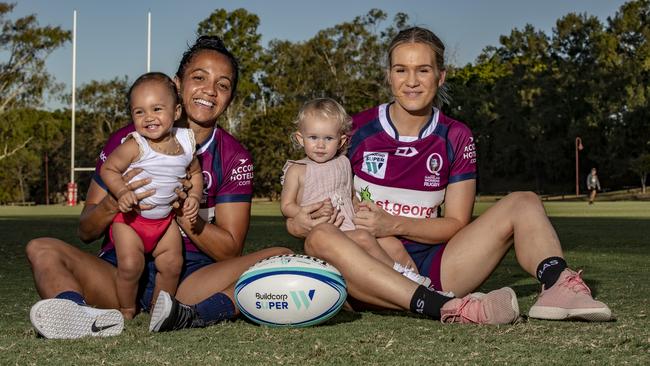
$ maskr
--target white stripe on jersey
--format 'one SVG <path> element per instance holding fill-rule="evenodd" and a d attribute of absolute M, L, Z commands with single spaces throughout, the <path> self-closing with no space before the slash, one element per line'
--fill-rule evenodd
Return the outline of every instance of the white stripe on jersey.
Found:
<path fill-rule="evenodd" d="M 357 197 L 360 198 L 362 189 L 370 193 L 370 198 L 380 207 L 392 215 L 415 218 L 428 218 L 437 217 L 437 208 L 443 202 L 445 194 L 445 189 L 434 191 L 423 191 L 408 189 L 386 187 L 368 182 L 358 176 L 354 176 L 354 187 Z"/>
<path fill-rule="evenodd" d="M 379 106 L 378 113 L 379 122 L 386 133 L 394 139 L 396 139 L 397 132 L 395 131 L 388 118 L 388 109 L 389 103 L 386 103 Z M 421 136 L 417 136 L 412 139 L 408 138 L 404 140 L 402 140 L 402 136 L 400 136 L 400 141 L 405 141 L 408 142 L 416 140 L 425 138 L 432 134 L 436 127 L 439 119 L 439 110 L 433 106 L 433 110 L 432 123 L 423 131 L 421 131 Z"/>

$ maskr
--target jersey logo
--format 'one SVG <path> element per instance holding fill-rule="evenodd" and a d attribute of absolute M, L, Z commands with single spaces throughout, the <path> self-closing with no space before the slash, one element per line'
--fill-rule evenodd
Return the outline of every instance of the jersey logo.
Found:
<path fill-rule="evenodd" d="M 375 202 L 372 199 L 370 189 L 369 191 L 369 186 L 366 186 L 364 189 L 363 187 L 359 193 L 361 202 L 367 201 L 371 202 Z"/>
<path fill-rule="evenodd" d="M 364 152 L 364 159 L 362 169 L 362 171 L 371 176 L 381 179 L 384 179 L 388 160 L 388 153 L 384 152 Z"/>
<path fill-rule="evenodd" d="M 435 175 L 439 175 L 439 171 L 441 170 L 443 165 L 443 161 L 441 155 L 437 153 L 433 153 L 428 157 L 427 162 L 427 168 L 429 172 Z"/>
<path fill-rule="evenodd" d="M 240 165 L 242 165 L 249 159 L 239 159 Z"/>
<path fill-rule="evenodd" d="M 466 160 L 470 160 L 470 163 L 476 163 L 476 157 L 477 155 L 476 148 L 473 137 L 469 137 L 469 142 L 464 148 L 462 158 Z"/>
<path fill-rule="evenodd" d="M 413 147 L 398 147 L 396 151 L 395 150 L 395 155 L 398 156 L 411 157 L 417 155 L 418 153 L 417 149 Z"/>

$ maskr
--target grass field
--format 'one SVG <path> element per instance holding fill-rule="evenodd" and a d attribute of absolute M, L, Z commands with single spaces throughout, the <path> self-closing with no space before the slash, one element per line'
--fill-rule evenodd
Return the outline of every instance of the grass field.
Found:
<path fill-rule="evenodd" d="M 24 254 L 24 246 L 29 239 L 40 236 L 53 236 L 81 246 L 91 252 L 97 251 L 99 244 L 83 245 L 74 237 L 79 209 L 58 206 L 42 207 L 0 207 L 0 256 L 5 260 L 0 272 L 0 365 L 59 364 L 168 364 L 191 365 L 238 364 L 338 364 L 345 365 L 378 364 L 412 365 L 425 364 L 505 364 L 528 365 L 543 364 L 566 365 L 587 364 L 608 365 L 631 364 L 650 365 L 650 283 L 650 202 L 599 202 L 592 206 L 582 202 L 550 202 L 545 205 L 563 243 L 568 262 L 575 268 L 584 269 L 584 277 L 598 298 L 609 304 L 618 320 L 606 323 L 556 322 L 523 319 L 519 324 L 504 326 L 450 326 L 421 317 L 402 313 L 342 312 L 324 325 L 303 329 L 278 329 L 255 326 L 240 319 L 206 328 L 154 334 L 147 331 L 149 316 L 144 314 L 127 323 L 123 334 L 113 338 L 60 341 L 40 339 L 35 336 L 28 319 L 29 308 L 38 298 Z M 271 245 L 283 245 L 301 252 L 301 242 L 286 235 L 277 203 L 255 203 L 246 250 L 251 251 Z M 537 283 L 517 266 L 512 251 L 481 290 L 485 291 L 510 285 L 518 295 L 521 311 L 525 314 L 533 302 L 538 289 Z M 475 209 L 477 213 L 484 211 L 489 204 L 480 202 Z"/>

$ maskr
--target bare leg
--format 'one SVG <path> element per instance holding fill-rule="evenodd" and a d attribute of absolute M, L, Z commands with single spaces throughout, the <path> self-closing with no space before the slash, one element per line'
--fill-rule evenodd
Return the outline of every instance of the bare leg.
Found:
<path fill-rule="evenodd" d="M 105 309 L 111 308 L 115 309 L 119 308 L 115 283 L 117 269 L 109 263 L 89 253 L 83 251 L 74 246 L 54 238 L 38 238 L 30 241 L 26 247 L 26 253 L 31 266 L 36 288 L 42 299 L 52 298 L 65 291 L 73 291 L 83 295 L 87 303 Z"/>
<path fill-rule="evenodd" d="M 412 268 L 416 268 L 415 262 L 414 262 L 409 254 L 404 247 L 404 245 L 398 238 L 390 236 L 392 237 L 377 238 L 377 240 L 382 249 L 388 254 L 393 261 L 398 263 L 404 266 Z"/>
<path fill-rule="evenodd" d="M 312 229 L 305 242 L 305 251 L 310 255 L 323 259 L 337 268 L 343 275 L 346 280 L 348 291 L 354 298 L 366 303 L 384 308 L 409 310 L 410 306 L 410 301 L 418 285 L 411 281 L 380 261 L 370 255 L 335 226 L 330 224 L 321 224 Z"/>
<path fill-rule="evenodd" d="M 344 233 L 353 241 L 362 248 L 362 249 L 373 257 L 391 268 L 392 268 L 395 261 L 391 257 L 380 245 L 377 239 L 367 231 L 358 229 L 357 230 L 345 231 Z"/>
<path fill-rule="evenodd" d="M 120 310 L 126 319 L 131 319 L 135 316 L 136 310 L 136 300 L 138 285 L 138 281 L 144 269 L 144 250 L 142 241 L 135 231 L 127 225 L 122 223 L 112 223 L 112 229 L 115 245 L 118 264 L 116 281 L 117 293 L 120 305 Z"/>
<path fill-rule="evenodd" d="M 155 264 L 157 271 L 152 300 L 152 304 L 149 305 L 151 310 L 154 306 L 159 293 L 162 289 L 171 295 L 175 295 L 178 285 L 179 279 L 183 264 L 182 243 L 179 229 L 175 221 L 173 220 L 167 230 L 154 249 L 152 254 L 155 258 Z"/>
<path fill-rule="evenodd" d="M 218 262 L 204 267 L 193 273 L 182 281 L 178 288 L 176 298 L 181 302 L 185 304 L 195 304 L 205 299 L 218 292 L 224 292 L 234 301 L 232 288 L 243 272 L 258 261 L 275 255 L 288 254 L 292 253 L 290 249 L 279 247 L 268 248 L 242 256 Z"/>
<path fill-rule="evenodd" d="M 589 200 L 590 204 L 593 204 L 594 201 L 597 193 L 597 191 L 596 189 L 592 189 L 590 193 L 590 198 Z"/>
<path fill-rule="evenodd" d="M 515 192 L 505 197 L 460 231 L 450 240 L 442 256 L 441 271 L 441 281 L 445 291 L 452 291 L 458 296 L 463 296 L 480 286 L 496 267 L 513 243 L 518 262 L 525 271 L 534 276 L 538 263 L 549 257 L 563 257 L 562 251 L 558 237 L 547 216 L 540 200 L 536 194 L 529 192 Z"/>

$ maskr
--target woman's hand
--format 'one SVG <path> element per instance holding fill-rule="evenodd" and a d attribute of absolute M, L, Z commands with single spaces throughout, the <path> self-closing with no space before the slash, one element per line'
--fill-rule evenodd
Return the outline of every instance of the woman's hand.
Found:
<path fill-rule="evenodd" d="M 113 195 L 109 194 L 102 200 L 102 204 L 107 204 L 109 208 L 116 212 L 118 211 L 127 212 L 131 210 L 124 210 L 118 199 L 127 196 L 138 202 L 137 206 L 139 210 L 147 210 L 152 208 L 154 206 L 140 203 L 142 200 L 155 194 L 155 189 L 151 189 L 136 194 L 134 191 L 150 183 L 151 183 L 151 178 L 147 178 L 131 181 L 135 177 L 142 172 L 142 168 L 135 168 L 126 172 L 122 177 L 122 179 L 125 185 L 127 192 L 123 193 L 119 198 L 115 198 Z"/>
<path fill-rule="evenodd" d="M 191 195 L 185 199 L 182 210 L 183 211 L 183 215 L 187 217 L 191 223 L 195 223 L 197 219 L 199 210 L 199 198 L 193 195 Z"/>
<path fill-rule="evenodd" d="M 78 231 L 78 235 L 81 240 L 88 243 L 93 241 L 101 237 L 112 222 L 115 215 L 119 210 L 118 201 L 105 189 L 92 179 L 88 190 L 84 207 L 80 216 Z M 143 169 L 133 169 L 124 174 L 122 178 L 128 190 L 132 191 L 151 183 L 149 178 L 128 182 L 140 173 Z M 154 194 L 155 190 L 151 189 L 137 194 L 136 196 L 139 201 Z M 139 207 L 142 210 L 151 209 L 153 206 L 140 204 Z"/>
<path fill-rule="evenodd" d="M 394 217 L 379 207 L 374 202 L 364 201 L 359 203 L 358 209 L 355 217 L 353 221 L 357 229 L 362 229 L 366 230 L 376 237 L 383 237 L 395 235 L 394 224 Z"/>
<path fill-rule="evenodd" d="M 319 203 L 323 205 L 315 211 L 310 213 L 310 218 L 313 219 L 318 219 L 324 217 L 328 217 L 330 218 L 336 213 L 337 209 L 332 205 L 331 201 L 332 200 L 328 198 Z"/>
<path fill-rule="evenodd" d="M 323 223 L 330 223 L 338 227 L 342 224 L 345 216 L 339 215 L 339 211 L 334 209 L 329 199 L 324 200 L 324 201 L 301 207 L 300 211 L 294 218 L 290 218 L 286 220 L 287 231 L 292 235 L 299 238 L 305 238 L 312 228 Z M 319 212 L 323 213 L 330 212 L 332 214 L 313 218 L 317 215 L 320 215 Z M 329 203 L 329 208 L 327 207 Z"/>

